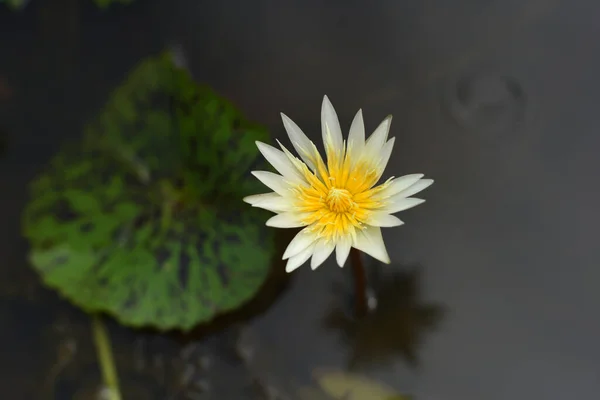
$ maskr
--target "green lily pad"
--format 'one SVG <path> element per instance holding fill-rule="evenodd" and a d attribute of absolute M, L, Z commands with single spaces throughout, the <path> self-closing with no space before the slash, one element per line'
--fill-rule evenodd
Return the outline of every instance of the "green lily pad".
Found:
<path fill-rule="evenodd" d="M 102 113 L 87 129 L 82 140 L 65 147 L 31 186 L 31 200 L 24 211 L 23 230 L 31 245 L 30 260 L 45 282 L 87 312 L 108 312 L 125 325 L 187 330 L 220 314 L 238 308 L 253 297 L 267 277 L 274 250 L 272 231 L 265 226 L 266 215 L 260 210 L 244 207 L 241 198 L 261 191 L 261 184 L 247 178 L 249 170 L 262 167 L 262 160 L 253 142 L 270 140 L 267 130 L 246 121 L 235 108 L 208 88 L 195 83 L 187 72 L 175 66 L 170 56 L 166 54 L 141 63 L 114 93 Z"/>

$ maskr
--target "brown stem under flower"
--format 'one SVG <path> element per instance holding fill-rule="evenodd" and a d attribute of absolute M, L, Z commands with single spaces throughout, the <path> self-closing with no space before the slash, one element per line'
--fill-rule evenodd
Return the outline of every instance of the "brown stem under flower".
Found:
<path fill-rule="evenodd" d="M 367 286 L 366 273 L 359 250 L 352 248 L 350 254 L 355 287 L 355 309 L 356 317 L 359 318 L 363 317 L 368 313 L 366 286 Z"/>

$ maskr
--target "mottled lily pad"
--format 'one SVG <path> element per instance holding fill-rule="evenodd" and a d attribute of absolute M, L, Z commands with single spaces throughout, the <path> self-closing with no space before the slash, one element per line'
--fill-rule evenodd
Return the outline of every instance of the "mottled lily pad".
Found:
<path fill-rule="evenodd" d="M 243 207 L 241 197 L 260 191 L 260 183 L 247 178 L 249 170 L 262 166 L 254 141 L 269 141 L 267 130 L 246 121 L 235 108 L 208 88 L 195 83 L 186 71 L 177 68 L 168 54 L 142 62 L 114 93 L 104 110 L 87 129 L 82 140 L 66 147 L 53 159 L 50 166 L 32 183 L 32 198 L 24 213 L 24 233 L 31 243 L 30 261 L 46 283 L 88 312 L 108 312 L 125 325 L 187 330 L 220 314 L 237 308 L 252 298 L 267 277 L 274 249 L 272 231 L 264 226 L 265 216 L 261 210 Z"/>

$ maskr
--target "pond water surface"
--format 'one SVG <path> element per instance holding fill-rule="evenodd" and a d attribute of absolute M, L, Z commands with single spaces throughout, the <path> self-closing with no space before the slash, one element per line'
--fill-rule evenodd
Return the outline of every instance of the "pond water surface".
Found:
<path fill-rule="evenodd" d="M 391 1 L 245 1 L 138 0 L 133 4 L 100 11 L 90 1 L 62 0 L 49 2 L 34 0 L 21 13 L 0 9 L 0 129 L 6 149 L 0 161 L 1 198 L 0 331 L 0 399 L 90 399 L 100 382 L 88 317 L 42 287 L 26 263 L 27 245 L 20 235 L 20 213 L 27 199 L 26 183 L 41 170 L 62 141 L 78 137 L 84 124 L 99 110 L 110 92 L 137 62 L 166 48 L 176 49 L 197 80 L 208 83 L 242 109 L 248 117 L 272 127 L 273 134 L 287 143 L 278 112 L 285 111 L 315 142 L 320 138 L 319 111 L 323 94 L 330 96 L 345 129 L 358 108 L 363 108 L 368 131 L 389 113 L 395 115 L 391 131 L 397 142 L 387 173 L 397 175 L 421 172 L 437 181 L 424 195 L 428 202 L 403 214 L 405 226 L 384 233 L 393 263 L 382 270 L 396 272 L 401 295 L 392 301 L 398 308 L 391 318 L 384 318 L 359 331 L 363 341 L 346 340 L 347 324 L 328 316 L 348 307 L 349 269 L 339 269 L 331 259 L 314 272 L 302 267 L 290 277 L 288 289 L 269 298 L 267 310 L 217 334 L 194 340 L 128 330 L 108 322 L 126 399 L 181 399 L 186 398 L 251 399 L 277 392 L 293 399 L 299 387 L 311 384 L 311 371 L 321 367 L 343 368 L 358 352 L 368 361 L 360 366 L 361 372 L 424 400 L 474 400 L 596 398 L 600 392 L 599 248 L 597 230 L 599 222 L 600 123 L 598 119 L 600 54 L 597 44 L 600 4 L 581 1 Z"/>

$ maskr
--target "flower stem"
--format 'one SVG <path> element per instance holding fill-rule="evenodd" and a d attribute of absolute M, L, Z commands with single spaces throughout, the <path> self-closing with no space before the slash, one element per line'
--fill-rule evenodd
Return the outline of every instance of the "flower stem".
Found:
<path fill-rule="evenodd" d="M 367 287 L 366 274 L 359 250 L 352 248 L 350 254 L 355 287 L 355 313 L 357 318 L 364 317 L 367 313 L 368 309 L 367 304 L 367 300 L 366 285 Z"/>
<path fill-rule="evenodd" d="M 108 392 L 108 399 L 113 400 L 120 400 L 122 399 L 119 388 L 117 373 L 113 357 L 110 340 L 109 336 L 100 316 L 94 315 L 92 318 L 92 327 L 95 345 L 105 387 Z"/>

